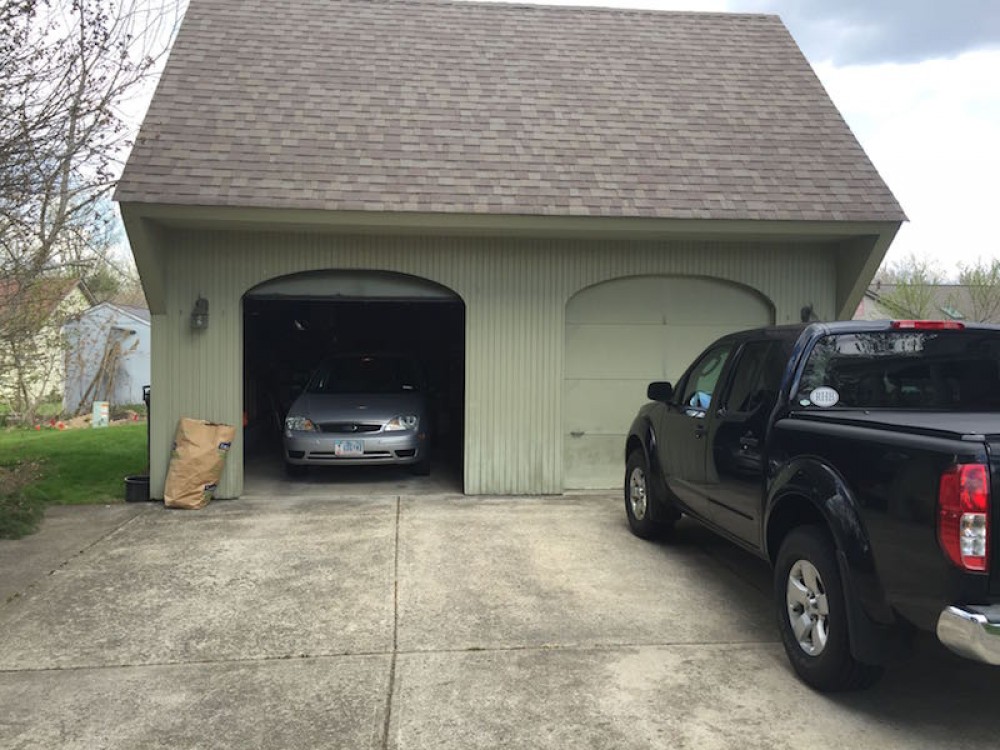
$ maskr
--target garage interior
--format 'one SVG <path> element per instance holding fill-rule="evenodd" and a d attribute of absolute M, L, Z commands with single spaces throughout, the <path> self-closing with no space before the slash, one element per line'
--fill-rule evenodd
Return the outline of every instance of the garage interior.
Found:
<path fill-rule="evenodd" d="M 361 485 L 385 486 L 405 481 L 407 491 L 419 491 L 421 485 L 436 491 L 462 492 L 465 358 L 465 307 L 460 298 L 448 289 L 424 280 L 392 273 L 351 271 L 300 274 L 264 283 L 244 295 L 244 451 L 248 492 L 277 480 L 358 491 Z M 281 435 L 285 414 L 323 358 L 337 353 L 402 354 L 413 356 L 423 369 L 432 424 L 432 464 L 430 477 L 415 477 L 406 466 L 311 466 L 303 477 L 285 477 Z"/>

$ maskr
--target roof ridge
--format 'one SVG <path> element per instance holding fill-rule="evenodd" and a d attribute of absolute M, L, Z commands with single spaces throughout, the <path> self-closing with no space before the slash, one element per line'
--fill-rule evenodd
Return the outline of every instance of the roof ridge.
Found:
<path fill-rule="evenodd" d="M 667 15 L 697 17 L 754 18 L 780 19 L 780 15 L 775 13 L 753 12 L 746 11 L 736 12 L 623 7 L 617 6 L 574 4 L 555 4 L 543 2 L 536 3 L 513 0 L 494 1 L 490 0 L 333 0 L 337 2 L 349 2 L 388 5 L 439 6 L 473 6 L 482 8 L 521 9 L 533 11 L 574 12 L 603 12 L 628 15 L 653 15 L 660 16 Z"/>

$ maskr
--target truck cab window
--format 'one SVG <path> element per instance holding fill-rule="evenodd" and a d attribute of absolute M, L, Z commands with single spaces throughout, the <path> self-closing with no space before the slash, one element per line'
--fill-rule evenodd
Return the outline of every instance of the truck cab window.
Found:
<path fill-rule="evenodd" d="M 780 384 L 784 360 L 778 342 L 770 341 L 748 342 L 740 352 L 732 380 L 732 385 L 726 397 L 724 406 L 731 413 L 746 413 L 774 403 Z"/>
<path fill-rule="evenodd" d="M 732 349 L 732 344 L 727 343 L 713 348 L 707 352 L 703 356 L 696 364 L 686 382 L 681 404 L 688 416 L 703 417 L 710 404 L 722 371 Z"/>
<path fill-rule="evenodd" d="M 929 331 L 895 331 L 859 332 L 825 336 L 817 342 L 805 366 L 797 391 L 796 401 L 803 408 L 898 408 L 924 410 L 1000 411 L 1000 332 L 974 329 L 943 334 Z"/>

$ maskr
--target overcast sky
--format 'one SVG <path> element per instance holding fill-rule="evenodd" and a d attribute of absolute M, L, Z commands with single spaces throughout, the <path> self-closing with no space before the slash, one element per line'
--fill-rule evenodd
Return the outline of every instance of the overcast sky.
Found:
<path fill-rule="evenodd" d="M 710 4 L 725 10 L 774 12 L 781 16 L 871 158 L 903 206 L 910 220 L 900 231 L 889 253 L 890 262 L 913 255 L 933 259 L 946 274 L 954 274 L 959 264 L 1000 257 L 1000 245 L 994 217 L 1000 207 L 1000 4 L 997 0 L 720 0 L 690 0 L 684 7 L 696 10 Z"/>
<path fill-rule="evenodd" d="M 780 15 L 870 157 L 902 205 L 910 221 L 901 228 L 887 258 L 895 262 L 913 255 L 934 261 L 945 274 L 955 275 L 959 264 L 1000 257 L 1000 245 L 994 215 L 1000 212 L 1000 0 L 543 0 L 547 4 L 608 6 L 673 10 L 763 12 Z"/>

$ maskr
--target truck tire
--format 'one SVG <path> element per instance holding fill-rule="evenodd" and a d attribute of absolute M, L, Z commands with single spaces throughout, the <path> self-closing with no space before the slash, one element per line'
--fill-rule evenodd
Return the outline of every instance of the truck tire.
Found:
<path fill-rule="evenodd" d="M 858 662 L 851 653 L 844 589 L 833 543 L 828 533 L 819 526 L 803 526 L 793 530 L 782 543 L 775 566 L 774 597 L 783 645 L 794 670 L 804 682 L 819 691 L 832 692 L 863 689 L 873 685 L 883 674 L 883 667 Z"/>
<path fill-rule="evenodd" d="M 626 466 L 624 489 L 624 497 L 627 520 L 631 531 L 637 536 L 644 539 L 656 539 L 665 536 L 673 526 L 673 520 L 664 521 L 662 511 L 658 515 L 654 506 L 658 501 L 650 491 L 648 468 L 644 454 L 641 449 L 635 449 L 629 454 Z"/>

